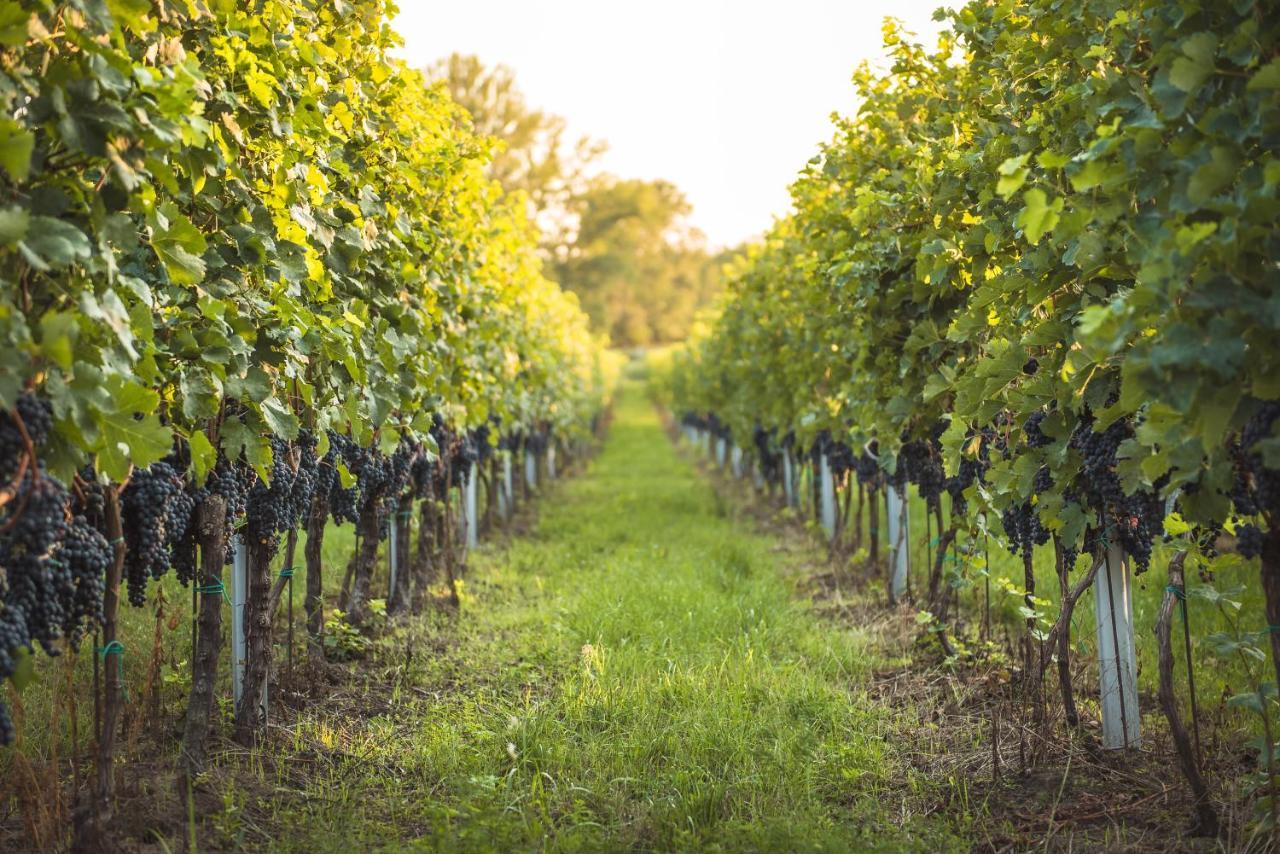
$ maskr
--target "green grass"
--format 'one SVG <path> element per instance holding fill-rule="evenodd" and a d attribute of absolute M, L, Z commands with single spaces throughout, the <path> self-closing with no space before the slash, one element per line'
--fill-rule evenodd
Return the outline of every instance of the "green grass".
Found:
<path fill-rule="evenodd" d="M 445 850 L 543 849 L 568 850 L 700 848 L 718 850 L 936 849 L 961 844 L 940 822 L 912 818 L 911 784 L 889 745 L 896 741 L 893 721 L 858 690 L 875 658 L 861 633 L 820 624 L 794 596 L 769 542 L 725 518 L 712 491 L 675 455 L 647 404 L 631 389 L 623 396 L 610 440 L 587 474 L 558 485 L 540 506 L 541 518 L 533 533 L 474 556 L 461 616 L 413 622 L 383 642 L 377 678 L 393 682 L 384 713 L 368 718 L 337 714 L 320 704 L 304 713 L 262 780 L 279 798 L 224 810 L 220 821 L 227 838 L 288 850 L 354 850 L 406 844 Z M 290 781 L 290 758 L 320 745 L 324 772 Z M 405 649 L 441 650 L 403 663 Z"/>

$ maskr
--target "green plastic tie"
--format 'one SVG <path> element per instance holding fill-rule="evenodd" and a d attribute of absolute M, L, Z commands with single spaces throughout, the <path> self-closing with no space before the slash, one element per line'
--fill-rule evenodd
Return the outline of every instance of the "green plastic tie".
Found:
<path fill-rule="evenodd" d="M 117 656 L 118 671 L 121 682 L 123 682 L 123 657 L 125 650 L 124 644 L 118 640 L 114 640 L 104 646 L 95 646 L 95 650 L 105 663 L 108 656 L 113 654 Z"/>
<path fill-rule="evenodd" d="M 109 540 L 109 545 L 115 546 L 125 542 L 125 538 L 122 536 Z"/>
<path fill-rule="evenodd" d="M 215 581 L 206 585 L 196 587 L 195 592 L 199 594 L 210 595 L 220 595 L 224 600 L 229 602 L 226 591 L 226 587 L 220 578 Z"/>
<path fill-rule="evenodd" d="M 1185 593 L 1181 587 L 1174 585 L 1170 585 L 1166 587 L 1166 592 L 1171 593 L 1178 599 L 1185 601 L 1186 596 Z"/>
<path fill-rule="evenodd" d="M 1274 633 L 1280 633 L 1280 625 L 1269 625 L 1267 628 L 1268 633 L 1276 634 Z"/>
<path fill-rule="evenodd" d="M 125 647 L 121 641 L 117 640 L 113 640 L 105 646 L 95 647 L 96 651 L 101 655 L 104 660 L 108 655 L 115 654 L 122 656 L 125 651 Z"/>
<path fill-rule="evenodd" d="M 125 650 L 124 644 L 118 640 L 114 640 L 103 646 L 95 646 L 95 650 L 101 657 L 105 663 L 107 657 L 114 654 L 117 658 L 118 677 L 123 695 L 127 698 L 128 693 L 124 685 L 123 657 Z"/>
<path fill-rule="evenodd" d="M 294 574 L 294 567 L 287 567 L 280 570 L 279 575 L 280 578 L 287 579 L 292 578 Z"/>

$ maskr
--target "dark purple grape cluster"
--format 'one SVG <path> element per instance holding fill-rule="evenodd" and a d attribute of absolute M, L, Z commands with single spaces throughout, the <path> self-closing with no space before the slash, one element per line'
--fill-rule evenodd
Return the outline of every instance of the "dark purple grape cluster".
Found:
<path fill-rule="evenodd" d="M 1265 540 L 1263 531 L 1257 526 L 1253 524 L 1242 524 L 1236 528 L 1237 548 L 1240 555 L 1246 558 L 1253 558 L 1260 557 L 1263 551 Z"/>
<path fill-rule="evenodd" d="M 761 425 L 757 424 L 753 431 L 753 441 L 763 477 L 770 482 L 782 479 L 782 458 L 775 446 L 775 439 L 776 431 L 764 429 Z"/>
<path fill-rule="evenodd" d="M 48 401 L 29 392 L 23 392 L 18 398 L 14 408 L 34 446 L 39 448 L 46 442 L 52 429 L 52 410 Z M 26 443 L 18 424 L 10 411 L 0 411 L 0 478 L 8 482 L 16 475 L 20 460 L 26 449 Z"/>
<path fill-rule="evenodd" d="M 147 468 L 135 470 L 121 496 L 122 521 L 127 549 L 124 570 L 128 588 L 128 601 L 135 606 L 145 605 L 148 580 L 161 578 L 173 564 L 172 546 L 183 539 L 191 522 L 195 501 L 187 491 L 183 477 L 168 463 L 159 462 Z"/>
<path fill-rule="evenodd" d="M 537 429 L 532 430 L 528 435 L 526 441 L 526 451 L 536 456 L 542 456 L 546 451 L 550 443 L 550 429 L 545 425 Z"/>
<path fill-rule="evenodd" d="M 359 510 L 363 511 L 375 502 L 379 502 L 386 494 L 393 477 L 393 469 L 391 458 L 382 453 L 376 448 L 363 449 L 361 460 L 353 471 L 357 479 L 357 489 L 359 493 Z"/>
<path fill-rule="evenodd" d="M 319 460 L 316 455 L 317 441 L 313 434 L 304 430 L 295 445 L 279 437 L 271 437 L 272 460 L 269 481 L 256 480 L 249 490 L 246 507 L 245 536 L 264 547 L 268 556 L 273 556 L 279 544 L 279 536 L 296 528 L 308 510 L 316 483 Z"/>
<path fill-rule="evenodd" d="M 398 505 L 400 497 L 409 487 L 412 477 L 415 461 L 421 456 L 425 456 L 425 449 L 419 444 L 403 439 L 390 459 L 390 479 L 386 489 L 386 512 L 393 512 Z"/>
<path fill-rule="evenodd" d="M 899 470 L 905 467 L 907 480 L 916 485 L 919 493 L 931 510 L 939 506 L 940 496 L 947 484 L 943 462 L 940 438 L 946 427 L 945 422 L 940 422 L 934 426 L 927 438 L 911 440 L 904 434 L 902 447 L 899 453 Z"/>
<path fill-rule="evenodd" d="M 1032 489 L 1034 495 L 1040 495 L 1050 492 L 1053 488 L 1054 484 L 1054 480 L 1048 466 L 1041 465 L 1033 476 Z"/>
<path fill-rule="evenodd" d="M 1047 414 L 1046 410 L 1038 410 L 1030 415 L 1023 426 L 1023 432 L 1027 445 L 1032 448 L 1045 447 L 1053 443 L 1053 439 L 1043 433 L 1041 427 Z"/>
<path fill-rule="evenodd" d="M 77 475 L 78 488 L 75 495 L 76 501 L 75 505 L 77 512 L 99 525 L 104 518 L 105 508 L 106 490 L 98 480 L 92 465 L 86 465 Z"/>
<path fill-rule="evenodd" d="M 470 434 L 463 434 L 455 445 L 455 449 L 449 462 L 454 474 L 455 483 L 459 486 L 465 486 L 471 473 L 471 466 L 479 460 L 479 455 L 474 436 Z M 546 448 L 546 435 L 540 431 L 533 434 L 538 440 L 530 443 L 536 448 L 530 451 L 540 455 Z"/>
<path fill-rule="evenodd" d="M 720 419 L 716 414 L 710 413 L 705 417 L 704 428 L 710 432 L 715 438 L 728 440 L 731 439 L 732 433 L 728 424 Z"/>
<path fill-rule="evenodd" d="M 811 464 L 816 468 L 829 447 L 831 439 L 828 431 L 824 430 L 819 432 L 810 446 L 807 455 Z"/>
<path fill-rule="evenodd" d="M 1273 521 L 1280 512 L 1280 470 L 1268 468 L 1258 445 L 1265 440 L 1276 438 L 1276 422 L 1280 419 L 1280 401 L 1268 401 L 1261 404 L 1248 420 L 1230 449 L 1234 463 L 1235 476 L 1230 495 L 1237 514 L 1246 517 L 1262 515 Z M 1259 531 L 1260 538 L 1265 540 L 1265 532 Z M 1258 554 L 1262 553 L 1262 545 L 1258 543 Z"/>
<path fill-rule="evenodd" d="M 523 430 L 517 429 L 504 436 L 500 447 L 511 452 L 518 452 L 522 449 L 524 441 Z M 448 442 L 448 435 L 447 428 L 442 424 L 432 428 L 432 433 L 443 456 Z"/>
<path fill-rule="evenodd" d="M 63 633 L 76 647 L 90 627 L 102 623 L 102 605 L 105 588 L 105 576 L 114 558 L 114 550 L 100 531 L 94 527 L 82 516 L 74 516 L 66 526 L 66 533 L 54 555 L 66 568 L 70 589 L 63 591 L 71 596 L 63 622 Z"/>
<path fill-rule="evenodd" d="M 1093 431 L 1094 418 L 1087 412 L 1082 415 L 1070 441 L 1071 447 L 1079 453 L 1082 460 L 1080 476 L 1077 481 L 1080 492 L 1092 509 L 1106 515 L 1119 508 L 1125 497 L 1116 469 L 1117 453 L 1120 445 L 1131 433 L 1131 425 L 1126 420 L 1117 420 L 1100 432 Z"/>
<path fill-rule="evenodd" d="M 1099 515 L 1101 526 L 1114 537 L 1134 562 L 1136 571 L 1140 573 L 1149 567 L 1154 539 L 1163 536 L 1164 505 L 1161 494 L 1167 478 L 1157 482 L 1152 490 L 1139 490 L 1129 494 L 1125 493 L 1116 469 L 1117 453 L 1121 444 L 1134 433 L 1132 423 L 1127 420 L 1118 420 L 1100 432 L 1094 430 L 1094 419 L 1087 410 L 1081 417 L 1070 441 L 1071 447 L 1081 456 L 1081 471 L 1069 490 L 1064 491 L 1064 497 L 1086 505 Z"/>
<path fill-rule="evenodd" d="M 0 513 L 0 683 L 13 675 L 19 648 L 34 652 L 37 645 L 51 655 L 58 655 L 57 640 L 65 638 L 74 649 L 88 630 L 101 619 L 104 576 L 115 554 L 103 535 L 84 516 L 72 514 L 72 494 L 39 466 L 26 472 L 18 486 L 18 494 Z M 15 736 L 8 710 L 0 702 L 0 745 L 10 744 Z M 43 444 L 48 435 L 47 428 L 36 433 Z"/>
<path fill-rule="evenodd" d="M 25 631 L 24 642 L 37 641 L 51 655 L 57 654 L 53 644 L 63 633 L 74 592 L 70 573 L 65 565 L 54 557 L 57 547 L 68 534 L 70 497 L 60 483 L 40 472 L 28 472 L 22 480 L 20 498 L 10 503 L 11 515 L 4 521 L 9 527 L 0 542 L 0 564 L 7 577 L 4 605 L 4 612 L 19 615 Z"/>
<path fill-rule="evenodd" d="M 247 509 L 249 492 L 257 477 L 250 467 L 242 463 L 232 463 L 220 457 L 215 467 L 207 476 L 203 489 L 196 493 L 197 503 L 204 501 L 206 497 L 216 495 L 223 499 L 226 506 L 225 515 L 223 553 L 225 563 L 230 565 L 234 558 L 232 542 L 236 525 L 245 514 Z"/>
<path fill-rule="evenodd" d="M 1024 502 L 1005 509 L 1002 514 L 1002 524 L 1007 540 L 1009 550 L 1015 555 L 1021 552 L 1025 555 L 1029 555 L 1034 547 L 1048 543 L 1049 533 L 1042 525 L 1031 502 Z"/>
<path fill-rule="evenodd" d="M 426 498 L 433 495 L 434 485 L 440 465 L 440 458 L 428 455 L 424 449 L 414 457 L 410 471 L 409 484 L 413 497 L 418 498 Z"/>
<path fill-rule="evenodd" d="M 312 431 L 301 430 L 294 446 L 297 462 L 290 493 L 290 516 L 293 528 L 304 523 L 320 479 L 320 459 L 317 454 L 318 439 Z"/>
<path fill-rule="evenodd" d="M 1140 491 L 1125 496 L 1119 509 L 1116 532 L 1121 545 L 1134 562 L 1136 572 L 1140 573 L 1149 568 L 1153 541 L 1163 533 L 1164 503 L 1159 497 L 1159 483 L 1155 491 Z"/>
<path fill-rule="evenodd" d="M 852 448 L 840 441 L 831 441 L 827 447 L 827 454 L 830 468 L 834 476 L 839 480 L 854 468 L 856 461 Z"/>
<path fill-rule="evenodd" d="M 948 478 L 946 488 L 953 500 L 953 512 L 962 517 L 967 513 L 967 500 L 963 494 L 966 489 L 975 484 L 986 484 L 986 472 L 990 467 L 990 453 L 992 448 L 998 446 L 996 431 L 992 428 L 988 427 L 977 430 L 970 428 L 966 433 L 963 453 L 955 476 Z M 970 452 L 976 439 L 976 454 Z"/>
<path fill-rule="evenodd" d="M 882 474 L 876 455 L 878 451 L 878 443 L 873 440 L 865 450 L 855 459 L 854 470 L 855 474 L 860 484 L 869 486 L 875 489 L 881 484 Z"/>
<path fill-rule="evenodd" d="M 348 436 L 330 430 L 329 434 L 330 446 L 326 459 L 326 479 L 330 485 L 329 502 L 330 512 L 334 521 L 339 524 L 346 522 L 356 522 L 358 518 L 360 492 L 358 483 L 348 487 L 343 486 L 337 467 L 339 461 L 350 473 L 355 474 L 362 466 L 365 452 Z"/>
<path fill-rule="evenodd" d="M 482 424 L 473 431 L 472 438 L 475 444 L 477 455 L 477 462 L 481 465 L 487 464 L 491 458 L 493 449 L 490 440 L 491 429 L 489 424 Z"/>

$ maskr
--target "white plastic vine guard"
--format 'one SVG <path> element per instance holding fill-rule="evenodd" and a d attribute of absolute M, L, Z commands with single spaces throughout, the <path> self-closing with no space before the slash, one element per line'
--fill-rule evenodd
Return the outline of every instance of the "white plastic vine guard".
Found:
<path fill-rule="evenodd" d="M 477 520 L 478 470 L 477 464 L 473 462 L 469 468 L 468 476 L 463 493 L 463 507 L 462 520 L 464 540 L 468 548 L 474 548 L 477 544 L 478 525 Z"/>
<path fill-rule="evenodd" d="M 836 532 L 837 515 L 834 479 L 828 457 L 824 452 L 820 460 L 820 467 L 821 522 L 826 532 L 828 539 L 834 539 Z"/>
<path fill-rule="evenodd" d="M 796 495 L 796 488 L 794 470 L 789 449 L 783 449 L 783 467 L 784 493 L 787 506 L 793 508 L 797 506 Z"/>
<path fill-rule="evenodd" d="M 909 520 L 907 502 L 894 486 L 890 485 L 886 489 L 887 520 L 890 549 L 891 580 L 890 587 L 891 600 L 896 603 L 905 593 L 910 563 L 909 546 Z"/>
<path fill-rule="evenodd" d="M 238 709 L 243 694 L 246 657 L 245 616 L 247 585 L 247 548 L 241 535 L 237 533 L 233 538 L 233 551 L 231 605 L 232 667 L 233 701 Z"/>
<path fill-rule="evenodd" d="M 1099 568 L 1093 584 L 1100 673 L 1100 695 L 1103 723 L 1103 747 L 1109 749 L 1136 748 L 1140 743 L 1140 716 L 1136 680 L 1137 666 L 1132 611 L 1130 567 L 1122 548 L 1114 544 L 1109 547 L 1104 562 Z"/>
<path fill-rule="evenodd" d="M 396 593 L 397 576 L 399 567 L 398 542 L 398 514 L 399 504 L 392 506 L 389 522 L 389 538 L 388 543 L 389 565 L 389 591 L 388 600 L 394 600 Z"/>
<path fill-rule="evenodd" d="M 505 519 L 509 519 L 513 513 L 515 500 L 513 484 L 513 476 L 512 451 L 505 451 L 502 458 L 502 487 L 499 491 L 500 505 L 500 510 Z"/>
<path fill-rule="evenodd" d="M 537 455 L 526 450 L 524 457 L 526 486 L 531 490 L 536 490 L 537 486 Z"/>

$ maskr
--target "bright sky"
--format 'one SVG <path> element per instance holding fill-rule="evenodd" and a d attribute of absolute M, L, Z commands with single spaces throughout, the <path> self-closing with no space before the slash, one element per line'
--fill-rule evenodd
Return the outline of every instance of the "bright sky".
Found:
<path fill-rule="evenodd" d="M 830 132 L 830 113 L 853 110 L 852 70 L 863 60 L 882 61 L 881 21 L 892 14 L 931 45 L 939 26 L 930 16 L 945 0 L 653 0 L 626 4 L 615 0 L 489 0 L 482 2 L 402 0 L 396 26 L 406 40 L 405 59 L 420 68 L 452 52 L 477 54 L 486 65 L 510 65 L 530 105 L 564 116 L 574 137 L 585 134 L 610 144 L 601 167 L 622 177 L 670 180 L 684 191 L 694 207 L 691 221 L 715 245 L 731 245 L 758 235 L 789 208 L 788 185 Z"/>

